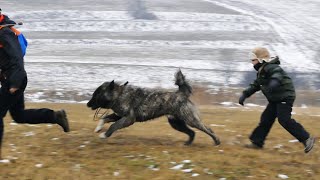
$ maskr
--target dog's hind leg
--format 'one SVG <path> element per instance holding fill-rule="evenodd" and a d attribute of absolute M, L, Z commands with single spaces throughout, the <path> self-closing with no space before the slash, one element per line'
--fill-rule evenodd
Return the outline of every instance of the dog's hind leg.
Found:
<path fill-rule="evenodd" d="M 198 129 L 204 132 L 210 136 L 214 141 L 216 145 L 219 145 L 221 143 L 219 139 L 212 130 L 213 129 L 211 129 L 203 124 L 200 120 L 201 119 L 199 119 L 195 117 L 194 117 L 191 119 L 186 120 L 186 123 L 190 126 Z"/>
<path fill-rule="evenodd" d="M 191 145 L 194 139 L 195 133 L 194 131 L 187 127 L 186 123 L 184 121 L 174 117 L 170 116 L 168 116 L 168 121 L 172 128 L 173 128 L 178 131 L 182 132 L 188 135 L 189 135 L 189 140 L 185 142 L 185 145 Z"/>
<path fill-rule="evenodd" d="M 105 123 L 114 122 L 122 118 L 114 113 L 111 114 L 109 114 L 104 116 L 99 120 L 98 124 L 95 129 L 94 132 L 98 133 L 99 132 L 102 130 L 103 126 Z"/>
<path fill-rule="evenodd" d="M 122 117 L 122 118 L 114 122 L 105 133 L 102 133 L 98 136 L 101 138 L 105 138 L 110 137 L 113 133 L 119 129 L 121 129 L 129 126 L 133 124 L 134 124 L 135 120 L 132 118 Z"/>
<path fill-rule="evenodd" d="M 179 111 L 181 112 L 179 116 L 178 117 L 184 120 L 188 126 L 189 125 L 191 127 L 196 128 L 204 132 L 210 136 L 214 141 L 216 145 L 219 145 L 221 143 L 219 139 L 211 129 L 203 124 L 201 121 L 201 120 L 197 111 L 191 103 L 186 107 L 180 107 L 183 108 Z"/>

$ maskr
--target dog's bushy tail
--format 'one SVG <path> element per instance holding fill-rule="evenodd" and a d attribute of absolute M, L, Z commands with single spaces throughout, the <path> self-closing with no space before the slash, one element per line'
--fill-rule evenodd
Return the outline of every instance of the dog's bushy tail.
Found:
<path fill-rule="evenodd" d="M 179 91 L 183 93 L 187 96 L 189 97 L 192 93 L 192 88 L 188 82 L 185 78 L 185 77 L 182 73 L 180 69 L 176 72 L 175 77 L 175 85 L 178 85 L 179 87 Z"/>

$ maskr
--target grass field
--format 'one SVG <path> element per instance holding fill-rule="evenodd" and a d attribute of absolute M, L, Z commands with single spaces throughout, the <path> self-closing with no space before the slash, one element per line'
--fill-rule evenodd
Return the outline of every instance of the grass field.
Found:
<path fill-rule="evenodd" d="M 244 148 L 243 145 L 248 142 L 248 136 L 257 124 L 263 108 L 259 107 L 243 108 L 245 107 L 231 108 L 212 106 L 199 106 L 203 121 L 212 128 L 222 141 L 221 146 L 214 146 L 211 138 L 202 132 L 197 131 L 194 143 L 187 147 L 182 144 L 188 139 L 186 135 L 172 129 L 164 117 L 145 123 L 137 123 L 130 127 L 116 132 L 107 140 L 99 139 L 97 134 L 93 132 L 97 122 L 92 120 L 94 112 L 89 109 L 83 104 L 27 104 L 27 108 L 49 107 L 56 110 L 62 108 L 67 110 L 70 122 L 71 132 L 67 134 L 63 132 L 59 126 L 46 124 L 42 125 L 18 125 L 12 122 L 8 115 L 5 119 L 5 137 L 3 147 L 3 158 L 11 161 L 7 163 L 0 163 L 0 179 L 118 179 L 226 179 L 279 179 L 288 177 L 290 179 L 320 179 L 320 151 L 316 144 L 320 143 L 318 139 L 314 148 L 308 155 L 303 152 L 303 145 L 299 143 L 276 122 L 269 135 L 264 150 L 253 150 Z M 292 116 L 301 123 L 311 133 L 315 136 L 319 136 L 320 118 L 319 114 L 320 108 L 294 108 L 295 115 Z"/>

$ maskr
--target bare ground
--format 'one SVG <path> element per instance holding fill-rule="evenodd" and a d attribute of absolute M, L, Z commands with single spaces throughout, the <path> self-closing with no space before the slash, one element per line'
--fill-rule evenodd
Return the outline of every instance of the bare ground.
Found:
<path fill-rule="evenodd" d="M 65 134 L 58 125 L 16 125 L 12 123 L 11 117 L 7 116 L 5 120 L 5 136 L 3 148 L 3 159 L 9 159 L 11 163 L 0 163 L 0 179 L 112 179 L 218 179 L 222 178 L 231 179 L 279 179 L 283 176 L 292 179 L 320 179 L 320 151 L 317 146 L 319 139 L 310 154 L 303 153 L 303 145 L 297 142 L 290 142 L 295 139 L 276 122 L 269 135 L 264 150 L 253 150 L 244 148 L 243 145 L 248 142 L 247 138 L 253 129 L 257 125 L 260 114 L 263 108 L 229 108 L 214 106 L 199 106 L 203 121 L 212 128 L 220 137 L 223 143 L 219 146 L 214 146 L 211 138 L 202 132 L 196 131 L 196 137 L 194 143 L 190 146 L 184 146 L 183 142 L 187 140 L 187 136 L 172 129 L 164 117 L 145 123 L 137 123 L 130 127 L 116 132 L 107 140 L 100 139 L 93 131 L 97 122 L 92 120 L 94 112 L 89 109 L 83 104 L 27 104 L 27 108 L 33 108 L 46 107 L 56 109 L 63 108 L 67 110 L 72 132 Z M 295 117 L 312 135 L 319 136 L 320 118 L 319 114 L 320 108 L 294 108 Z M 176 170 L 171 168 L 176 166 Z"/>

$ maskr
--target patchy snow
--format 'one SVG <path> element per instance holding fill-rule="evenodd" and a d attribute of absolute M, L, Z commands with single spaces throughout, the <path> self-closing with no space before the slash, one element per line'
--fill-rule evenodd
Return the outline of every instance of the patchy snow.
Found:
<path fill-rule="evenodd" d="M 278 149 L 280 149 L 284 146 L 282 144 L 278 144 L 273 147 L 273 148 Z"/>
<path fill-rule="evenodd" d="M 288 179 L 289 177 L 287 175 L 283 174 L 278 174 L 278 178 L 283 179 Z"/>
<path fill-rule="evenodd" d="M 181 161 L 181 163 L 187 164 L 191 163 L 191 160 L 185 160 Z"/>
<path fill-rule="evenodd" d="M 32 131 L 23 133 L 22 134 L 27 137 L 32 136 L 34 136 L 36 134 Z"/>
<path fill-rule="evenodd" d="M 10 163 L 10 160 L 8 159 L 2 159 L 1 161 L 0 159 L 0 163 Z"/>
<path fill-rule="evenodd" d="M 195 173 L 194 174 L 193 172 L 192 177 L 196 177 L 200 175 L 201 174 Z"/>
<path fill-rule="evenodd" d="M 215 127 L 225 127 L 227 125 L 222 125 L 214 124 L 210 124 L 210 126 Z"/>
<path fill-rule="evenodd" d="M 289 140 L 290 143 L 295 143 L 300 141 L 296 139 L 295 139 L 293 140 Z"/>
<path fill-rule="evenodd" d="M 187 173 L 191 173 L 193 170 L 191 167 L 190 169 L 186 169 L 180 170 L 183 172 Z"/>
<path fill-rule="evenodd" d="M 309 107 L 305 104 L 302 104 L 301 107 L 302 108 L 306 109 L 307 108 Z"/>
<path fill-rule="evenodd" d="M 169 169 L 175 170 L 179 170 L 184 167 L 184 164 L 179 164 L 175 166 Z"/>
<path fill-rule="evenodd" d="M 120 172 L 116 171 L 114 172 L 113 173 L 114 176 L 119 176 L 120 174 Z"/>
<path fill-rule="evenodd" d="M 231 106 L 235 104 L 234 102 L 222 102 L 219 104 L 227 106 Z"/>
<path fill-rule="evenodd" d="M 44 167 L 43 166 L 43 164 L 36 164 L 35 167 L 40 168 Z"/>

